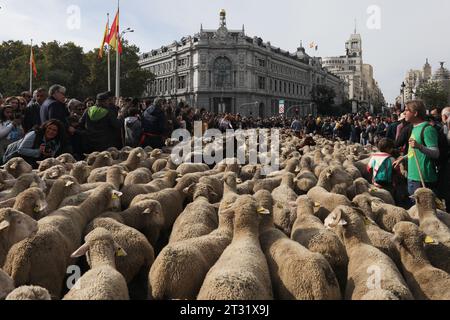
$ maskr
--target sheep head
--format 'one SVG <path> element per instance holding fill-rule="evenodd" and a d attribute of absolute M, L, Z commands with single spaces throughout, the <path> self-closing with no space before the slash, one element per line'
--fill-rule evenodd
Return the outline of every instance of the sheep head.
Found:
<path fill-rule="evenodd" d="M 36 221 L 27 215 L 19 211 L 9 208 L 4 209 L 0 209 L 0 233 L 8 235 L 6 237 L 11 245 L 15 243 L 19 242 L 27 238 L 35 235 L 38 230 L 38 225 Z"/>
<path fill-rule="evenodd" d="M 415 256 L 421 255 L 423 259 L 427 257 L 426 256 L 423 251 L 424 246 L 433 245 L 438 245 L 439 243 L 432 238 L 421 231 L 418 226 L 413 223 L 409 222 L 400 222 L 395 225 L 393 229 L 394 235 L 391 240 L 397 247 L 400 251 L 403 248 L 411 254 Z"/>
<path fill-rule="evenodd" d="M 92 248 L 103 251 L 101 253 L 109 254 L 110 258 L 115 256 L 119 257 L 123 257 L 127 255 L 125 251 L 114 240 L 110 232 L 103 228 L 96 228 L 85 237 L 85 243 L 81 246 L 74 252 L 71 254 L 71 258 L 77 258 L 82 256 L 88 253 L 88 252 Z M 88 261 L 90 265 L 90 260 L 88 255 Z"/>

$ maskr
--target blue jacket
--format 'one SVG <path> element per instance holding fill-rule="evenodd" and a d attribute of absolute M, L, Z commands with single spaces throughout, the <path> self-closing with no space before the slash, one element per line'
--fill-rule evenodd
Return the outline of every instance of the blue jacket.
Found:
<path fill-rule="evenodd" d="M 54 119 L 60 120 L 67 129 L 68 126 L 67 118 L 71 115 L 70 114 L 66 106 L 66 105 L 58 101 L 52 97 L 48 97 L 44 102 L 40 108 L 40 118 L 42 124 L 49 120 Z"/>

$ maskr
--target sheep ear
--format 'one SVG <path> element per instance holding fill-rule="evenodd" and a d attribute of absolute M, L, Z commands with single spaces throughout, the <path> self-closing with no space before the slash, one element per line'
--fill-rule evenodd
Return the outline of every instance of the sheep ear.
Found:
<path fill-rule="evenodd" d="M 13 162 L 15 163 L 11 164 L 10 168 L 14 170 L 17 168 L 17 162 Z"/>
<path fill-rule="evenodd" d="M 0 224 L 0 231 L 7 229 L 10 225 L 10 222 L 6 220 L 3 220 Z"/>
<path fill-rule="evenodd" d="M 344 226 L 348 225 L 347 221 L 343 219 L 341 219 L 338 224 L 339 225 Z"/>
<path fill-rule="evenodd" d="M 75 183 L 72 181 L 67 181 L 65 185 L 65 187 L 69 187 Z"/>
<path fill-rule="evenodd" d="M 145 214 L 150 214 L 152 212 L 150 208 L 146 208 L 143 212 Z"/>
<path fill-rule="evenodd" d="M 435 198 L 436 205 L 437 209 L 444 211 L 446 211 L 445 199 L 444 201 L 443 201 L 438 198 Z"/>
<path fill-rule="evenodd" d="M 89 248 L 89 244 L 87 243 L 85 243 L 74 252 L 71 254 L 71 258 L 77 258 L 83 256 L 88 252 Z"/>

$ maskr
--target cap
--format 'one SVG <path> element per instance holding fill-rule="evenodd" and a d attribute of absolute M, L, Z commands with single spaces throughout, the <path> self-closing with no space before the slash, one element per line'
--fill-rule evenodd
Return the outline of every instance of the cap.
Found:
<path fill-rule="evenodd" d="M 103 101 L 113 97 L 113 94 L 109 91 L 101 93 L 100 92 L 97 96 L 97 100 L 99 101 Z"/>

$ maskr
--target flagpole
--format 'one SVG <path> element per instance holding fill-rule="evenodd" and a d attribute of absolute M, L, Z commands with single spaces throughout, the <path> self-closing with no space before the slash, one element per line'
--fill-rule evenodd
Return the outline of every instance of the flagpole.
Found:
<path fill-rule="evenodd" d="M 33 94 L 32 87 L 33 89 L 33 74 L 32 57 L 32 51 L 33 43 L 33 39 L 31 39 L 31 43 L 30 58 L 29 62 L 30 68 L 29 67 L 30 71 L 30 93 Z"/>
<path fill-rule="evenodd" d="M 108 91 L 111 91 L 111 75 L 110 58 L 110 46 L 108 43 L 107 48 L 107 55 L 108 73 Z M 108 30 L 108 34 L 110 33 L 109 24 L 109 12 L 107 15 Z"/>
<path fill-rule="evenodd" d="M 119 4 L 120 6 L 119 0 L 118 1 L 118 11 L 117 16 L 118 16 L 116 29 L 117 27 L 117 36 L 116 55 L 116 101 L 117 99 L 116 104 L 120 103 L 119 102 L 120 92 L 120 56 L 119 52 L 120 38 L 120 32 L 119 28 L 120 18 L 120 11 Z"/>

